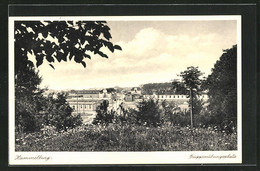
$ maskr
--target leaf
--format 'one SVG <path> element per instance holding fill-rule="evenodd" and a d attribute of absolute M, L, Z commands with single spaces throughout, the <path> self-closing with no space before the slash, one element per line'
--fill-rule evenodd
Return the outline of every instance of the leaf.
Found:
<path fill-rule="evenodd" d="M 48 64 L 54 69 L 55 70 L 54 66 L 52 64 Z"/>
<path fill-rule="evenodd" d="M 85 42 L 85 37 L 82 36 L 80 39 L 80 42 L 82 46 Z"/>
<path fill-rule="evenodd" d="M 67 21 L 69 24 L 73 25 L 73 21 Z"/>
<path fill-rule="evenodd" d="M 36 66 L 39 67 L 43 62 L 43 55 L 41 54 L 39 55 L 37 55 L 36 57 L 37 63 L 36 61 Z"/>
<path fill-rule="evenodd" d="M 43 37 L 46 38 L 47 38 L 48 34 L 48 33 L 49 32 L 46 31 L 42 32 Z"/>
<path fill-rule="evenodd" d="M 67 57 L 69 53 L 67 52 L 65 52 L 62 56 L 62 60 L 67 61 Z"/>
<path fill-rule="evenodd" d="M 79 54 L 77 54 L 76 56 L 75 54 L 74 60 L 75 62 L 80 63 L 82 62 L 83 58 L 84 57 Z"/>
<path fill-rule="evenodd" d="M 48 62 L 54 62 L 54 58 L 50 55 L 47 55 L 46 58 Z"/>
<path fill-rule="evenodd" d="M 112 38 L 110 33 L 108 32 L 104 32 L 103 34 L 106 39 L 109 40 L 111 38 Z"/>
<path fill-rule="evenodd" d="M 63 55 L 63 53 L 59 52 L 56 53 L 56 58 L 58 62 L 61 62 Z"/>
<path fill-rule="evenodd" d="M 114 52 L 114 48 L 112 43 L 111 42 L 107 42 L 106 44 L 110 51 L 113 52 Z"/>
<path fill-rule="evenodd" d="M 39 67 L 43 62 L 44 61 L 40 61 L 40 60 L 36 62 L 36 66 Z"/>
<path fill-rule="evenodd" d="M 86 68 L 86 64 L 83 60 L 81 63 L 84 67 L 85 68 Z"/>
<path fill-rule="evenodd" d="M 91 56 L 85 53 L 84 56 L 86 58 L 92 59 L 91 58 Z"/>
<path fill-rule="evenodd" d="M 74 55 L 70 52 L 69 53 L 69 60 L 71 60 L 72 59 Z"/>
<path fill-rule="evenodd" d="M 108 58 L 108 56 L 102 52 L 100 51 L 99 50 L 98 54 L 103 57 Z"/>
<path fill-rule="evenodd" d="M 118 45 L 114 45 L 114 49 L 122 50 L 122 48 Z"/>
<path fill-rule="evenodd" d="M 32 56 L 33 52 L 32 50 L 28 50 L 28 51 Z"/>
<path fill-rule="evenodd" d="M 32 61 L 28 61 L 28 65 L 31 67 L 35 66 L 34 65 Z"/>

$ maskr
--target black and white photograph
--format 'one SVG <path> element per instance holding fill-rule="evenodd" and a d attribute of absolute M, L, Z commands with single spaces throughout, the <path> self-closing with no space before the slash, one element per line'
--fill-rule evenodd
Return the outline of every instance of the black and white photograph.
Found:
<path fill-rule="evenodd" d="M 216 163 L 242 163 L 241 151 L 242 147 L 241 132 L 241 17 L 237 15 L 231 16 L 149 16 L 59 17 L 9 17 L 9 65 L 10 69 L 9 94 L 9 114 L 9 156 L 10 164 L 147 164 Z"/>

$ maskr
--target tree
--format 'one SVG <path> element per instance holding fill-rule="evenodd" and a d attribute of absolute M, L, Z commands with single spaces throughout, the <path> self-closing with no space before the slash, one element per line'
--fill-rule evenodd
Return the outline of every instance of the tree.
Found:
<path fill-rule="evenodd" d="M 109 102 L 108 100 L 104 100 L 97 108 L 96 110 L 97 114 L 92 123 L 96 125 L 97 124 L 102 124 L 109 125 L 107 124 L 112 123 L 115 118 L 115 113 L 116 115 L 115 111 L 111 110 L 112 111 L 108 111 Z"/>
<path fill-rule="evenodd" d="M 142 85 L 142 91 L 146 93 L 152 93 L 154 91 L 158 92 L 161 91 L 172 91 L 172 87 L 171 83 L 164 82 L 166 83 L 150 83 Z"/>
<path fill-rule="evenodd" d="M 200 88 L 202 81 L 200 78 L 203 74 L 202 72 L 198 70 L 198 67 L 190 66 L 192 67 L 188 67 L 183 73 L 182 71 L 180 75 L 182 78 L 182 80 L 186 89 L 190 91 L 190 96 L 189 94 L 190 100 L 190 107 L 191 123 L 191 127 L 193 127 L 193 123 L 194 105 L 194 98 L 196 98 L 196 95 L 200 94 Z"/>
<path fill-rule="evenodd" d="M 44 90 L 39 88 L 38 86 L 41 82 L 43 80 L 39 76 L 38 72 L 36 72 L 34 67 L 30 66 L 26 66 L 28 67 L 23 68 L 23 70 L 17 73 L 15 81 L 15 121 L 16 129 L 17 131 L 32 132 L 39 130 L 40 130 L 41 126 L 41 121 L 40 123 L 41 118 L 40 111 L 42 108 L 43 96 L 42 94 Z"/>
<path fill-rule="evenodd" d="M 170 102 L 165 100 L 161 103 L 161 105 L 163 109 L 162 123 L 163 122 L 170 122 L 172 126 L 173 125 L 174 125 L 176 121 L 174 117 L 174 115 L 176 115 L 180 110 L 180 109 L 174 102 Z"/>
<path fill-rule="evenodd" d="M 188 104 L 189 103 L 190 110 L 192 106 L 193 109 L 193 115 L 200 114 L 201 110 L 202 112 L 203 106 L 203 100 L 198 98 L 198 96 L 194 95 L 192 100 L 190 97 Z M 190 105 L 193 104 L 193 106 Z"/>
<path fill-rule="evenodd" d="M 236 66 L 237 60 L 237 45 L 234 45 L 233 47 L 224 51 L 219 60 L 215 64 L 211 74 L 208 76 L 207 83 L 208 92 L 209 100 L 209 104 L 208 108 L 215 119 L 216 123 L 223 126 L 228 125 L 231 123 L 236 123 L 237 113 L 237 64 Z"/>
<path fill-rule="evenodd" d="M 161 112 L 159 106 L 158 100 L 156 101 L 152 99 L 150 99 L 147 101 L 144 100 L 140 102 L 139 103 L 137 106 L 136 118 L 137 124 L 144 124 L 148 126 L 155 126 L 159 125 L 161 121 L 160 118 L 160 114 Z"/>
<path fill-rule="evenodd" d="M 176 94 L 183 94 L 188 95 L 189 93 L 189 91 L 185 88 L 184 83 L 175 81 L 173 81 L 172 84 L 173 89 Z"/>
<path fill-rule="evenodd" d="M 73 128 L 82 124 L 82 119 L 80 115 L 73 116 L 72 113 L 73 109 L 71 108 L 66 100 L 66 94 L 64 93 L 60 93 L 56 94 L 52 93 L 53 94 L 49 94 L 45 102 L 44 109 L 43 108 L 44 113 L 43 113 L 46 126 L 47 125 L 51 125 L 55 127 L 56 127 L 57 130 L 60 131 L 62 130 L 67 131 L 68 128 Z"/>
<path fill-rule="evenodd" d="M 15 67 L 16 71 L 25 66 L 21 64 L 26 64 L 33 65 L 31 61 L 28 60 L 28 53 L 32 54 L 35 56 L 37 63 L 36 62 L 37 67 L 41 65 L 44 59 L 48 61 L 50 66 L 54 68 L 51 63 L 55 62 L 55 58 L 59 62 L 63 61 L 72 60 L 73 57 L 75 62 L 80 63 L 86 68 L 86 63 L 84 62 L 84 58 L 91 58 L 90 52 L 96 54 L 101 55 L 99 56 L 107 58 L 109 57 L 100 50 L 104 46 L 108 48 L 112 53 L 116 49 L 121 50 L 121 47 L 117 45 L 113 45 L 110 41 L 112 37 L 109 31 L 111 29 L 107 26 L 105 21 L 43 21 L 15 21 Z"/>
<path fill-rule="evenodd" d="M 112 37 L 109 31 L 110 30 L 105 21 L 28 21 L 15 21 L 15 85 L 15 103 L 16 126 L 20 125 L 24 130 L 32 131 L 36 129 L 36 115 L 41 112 L 41 105 L 39 104 L 42 99 L 42 94 L 44 90 L 39 88 L 42 79 L 39 76 L 35 68 L 42 64 L 45 59 L 53 69 L 52 63 L 56 61 L 60 62 L 74 59 L 75 62 L 80 63 L 86 68 L 85 58 L 92 58 L 90 53 L 99 55 L 102 57 L 108 58 L 108 56 L 101 51 L 101 47 L 107 47 L 112 53 L 116 49 L 121 50 L 121 47 L 117 45 L 113 45 L 110 41 Z M 36 66 L 34 66 L 33 62 L 28 59 L 28 54 L 32 54 L 36 60 Z"/>

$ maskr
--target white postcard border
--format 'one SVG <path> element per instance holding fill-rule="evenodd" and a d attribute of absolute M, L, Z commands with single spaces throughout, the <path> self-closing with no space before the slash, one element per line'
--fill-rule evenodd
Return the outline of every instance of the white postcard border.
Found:
<path fill-rule="evenodd" d="M 210 15 L 208 16 L 110 16 L 102 17 L 104 16 L 72 17 L 65 16 L 59 17 L 9 17 L 9 59 L 9 135 L 9 165 L 61 165 L 84 164 L 229 164 L 242 163 L 242 60 L 241 53 L 242 55 L 241 40 L 241 15 L 222 15 L 216 16 Z M 14 87 L 14 21 L 18 20 L 26 20 L 30 21 L 39 20 L 95 20 L 118 21 L 185 21 L 222 20 L 237 20 L 237 99 L 237 123 L 238 127 L 237 138 L 237 150 L 231 151 L 186 151 L 164 152 L 159 151 L 157 152 L 15 152 L 15 134 L 14 130 L 15 126 Z"/>

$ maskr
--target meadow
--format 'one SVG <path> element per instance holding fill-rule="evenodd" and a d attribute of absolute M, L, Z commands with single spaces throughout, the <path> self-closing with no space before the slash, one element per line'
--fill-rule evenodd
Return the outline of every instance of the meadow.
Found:
<path fill-rule="evenodd" d="M 237 150 L 237 136 L 236 132 L 229 133 L 217 129 L 217 127 L 205 127 L 195 128 L 175 126 L 150 127 L 127 124 L 125 125 L 112 124 L 106 125 L 90 125 L 84 125 L 65 131 L 58 132 L 53 128 L 47 126 L 37 133 L 22 133 L 16 134 L 15 150 L 18 151 L 209 151 L 232 150 Z"/>

